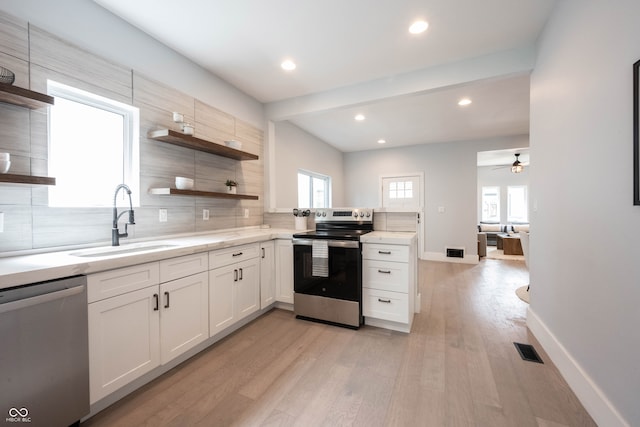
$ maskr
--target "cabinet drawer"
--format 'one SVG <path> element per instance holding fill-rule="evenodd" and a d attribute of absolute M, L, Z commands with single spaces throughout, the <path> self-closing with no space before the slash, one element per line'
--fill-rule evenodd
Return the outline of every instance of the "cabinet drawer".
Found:
<path fill-rule="evenodd" d="M 88 302 L 92 302 L 97 301 L 159 284 L 159 267 L 158 262 L 154 262 L 113 270 L 107 271 L 90 275 L 87 278 L 87 286 Z"/>
<path fill-rule="evenodd" d="M 408 295 L 405 293 L 391 292 L 367 288 L 363 288 L 363 316 L 402 323 L 409 323 L 409 318 Z"/>
<path fill-rule="evenodd" d="M 214 269 L 223 266 L 253 258 L 258 257 L 259 253 L 259 243 L 239 246 L 209 252 L 209 269 Z"/>
<path fill-rule="evenodd" d="M 205 252 L 197 254 L 184 256 L 166 260 L 160 261 L 159 265 L 160 273 L 160 282 L 163 283 L 202 272 L 207 271 L 208 269 L 208 253 Z"/>
<path fill-rule="evenodd" d="M 399 262 L 409 262 L 409 246 L 397 245 L 375 244 L 364 243 L 363 246 L 363 259 L 390 261 Z"/>
<path fill-rule="evenodd" d="M 363 286 L 370 288 L 396 292 L 407 293 L 409 280 L 408 267 L 408 263 L 393 262 L 373 260 L 364 260 L 363 265 Z"/>

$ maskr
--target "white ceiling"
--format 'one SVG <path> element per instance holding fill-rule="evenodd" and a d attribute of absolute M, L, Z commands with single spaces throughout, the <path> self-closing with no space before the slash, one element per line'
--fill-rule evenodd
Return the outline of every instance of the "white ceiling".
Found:
<path fill-rule="evenodd" d="M 289 0 L 193 0 L 169 1 L 147 0 L 93 0 L 99 4 L 263 103 L 270 105 L 295 105 L 324 96 L 333 99 L 324 106 L 287 115 L 287 119 L 344 152 L 380 148 L 376 141 L 383 137 L 389 146 L 451 141 L 528 133 L 529 107 L 527 70 L 504 67 L 504 75 L 487 73 L 487 65 L 477 71 L 478 78 L 464 81 L 463 74 L 474 75 L 464 67 L 447 74 L 450 79 L 459 78 L 454 85 L 444 81 L 440 88 L 430 82 L 426 90 L 399 89 L 411 74 L 415 77 L 448 64 L 464 62 L 501 52 L 531 49 L 557 0 L 333 0 L 311 1 Z M 417 18 L 426 19 L 430 25 L 426 33 L 416 36 L 407 33 L 408 26 Z M 279 66 L 284 58 L 292 58 L 299 66 L 292 72 L 284 72 Z M 474 103 L 461 109 L 456 103 L 461 96 L 470 96 Z M 360 111 L 368 117 L 364 122 L 354 123 L 353 116 Z M 368 83 L 367 90 L 354 97 L 354 89 Z"/>

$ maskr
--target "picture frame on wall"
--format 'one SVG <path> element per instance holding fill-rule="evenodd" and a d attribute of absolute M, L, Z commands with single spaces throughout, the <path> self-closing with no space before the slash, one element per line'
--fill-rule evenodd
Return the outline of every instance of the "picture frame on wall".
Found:
<path fill-rule="evenodd" d="M 634 205 L 640 205 L 640 125 L 640 60 L 639 60 L 633 64 L 633 151 L 634 173 Z"/>

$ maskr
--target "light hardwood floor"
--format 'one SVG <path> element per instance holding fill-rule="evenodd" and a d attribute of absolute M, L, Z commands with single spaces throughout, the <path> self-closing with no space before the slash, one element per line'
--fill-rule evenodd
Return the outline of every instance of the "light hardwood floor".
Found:
<path fill-rule="evenodd" d="M 230 336 L 85 422 L 83 426 L 304 426 L 529 426 L 547 427 L 595 425 L 535 339 L 526 328 L 526 305 L 515 296 L 515 289 L 528 282 L 528 274 L 522 261 L 501 261 L 484 259 L 478 266 L 420 261 L 421 314 L 416 315 L 411 335 L 366 326 L 357 331 L 298 320 L 289 311 L 273 310 Z M 522 361 L 513 345 L 513 341 L 533 344 L 545 364 Z"/>

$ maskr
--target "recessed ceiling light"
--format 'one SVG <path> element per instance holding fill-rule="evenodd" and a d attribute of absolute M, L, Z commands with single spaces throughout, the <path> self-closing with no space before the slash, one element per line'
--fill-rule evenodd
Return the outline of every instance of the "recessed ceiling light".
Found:
<path fill-rule="evenodd" d="M 384 139 L 380 139 L 377 141 L 379 144 L 383 144 L 386 143 L 386 140 Z"/>
<path fill-rule="evenodd" d="M 471 99 L 467 98 L 462 98 L 458 103 L 459 106 L 466 106 L 472 103 Z"/>
<path fill-rule="evenodd" d="M 362 114 L 358 114 L 353 118 L 357 121 L 361 121 L 365 120 L 365 116 Z"/>
<path fill-rule="evenodd" d="M 281 63 L 281 68 L 286 71 L 291 71 L 295 69 L 296 69 L 296 65 L 292 60 L 288 59 Z"/>
<path fill-rule="evenodd" d="M 413 23 L 409 28 L 409 32 L 412 34 L 418 34 L 422 33 L 427 30 L 429 23 L 423 20 L 418 20 Z"/>

